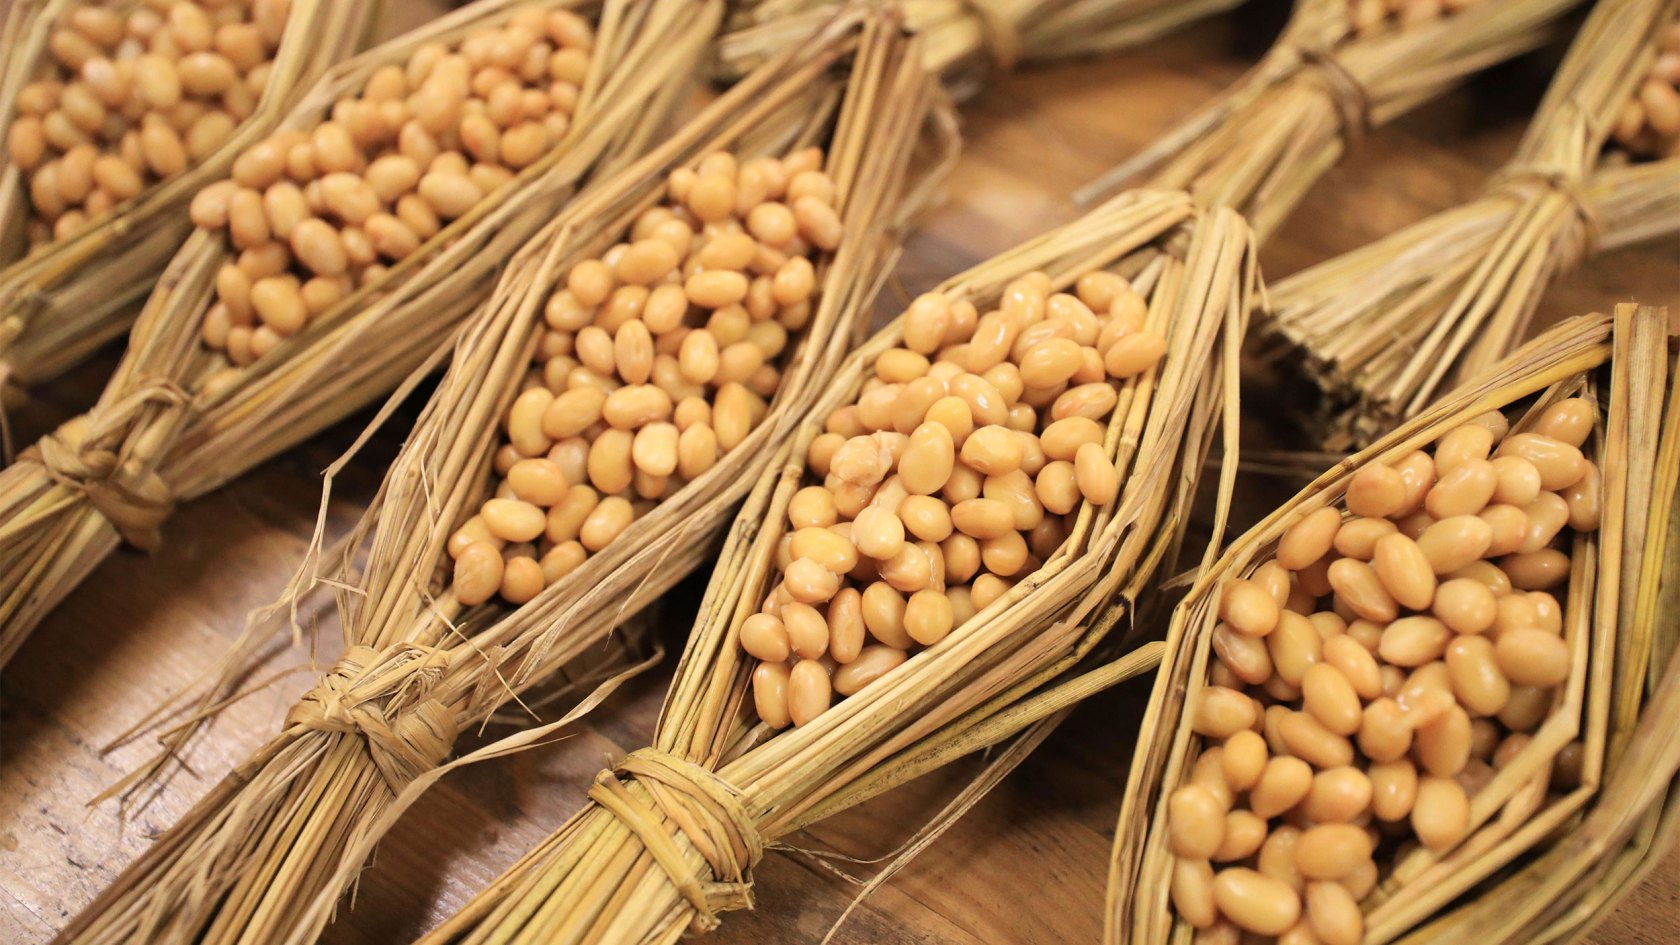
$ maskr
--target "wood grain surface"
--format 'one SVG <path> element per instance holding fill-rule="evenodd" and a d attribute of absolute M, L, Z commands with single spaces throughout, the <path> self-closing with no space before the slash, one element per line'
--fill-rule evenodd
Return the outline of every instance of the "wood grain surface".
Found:
<path fill-rule="evenodd" d="M 249 609 L 273 600 L 297 563 L 316 518 L 321 472 L 356 435 L 364 415 L 261 467 L 232 486 L 178 510 L 159 554 L 117 554 L 42 625 L 0 679 L 0 943 L 42 943 L 215 781 L 270 735 L 311 676 L 297 671 L 232 707 L 190 755 L 191 768 L 130 819 L 89 799 L 149 754 L 148 743 L 103 750 L 162 697 L 198 679 L 222 652 Z M 853 911 L 835 942 L 1043 945 L 1097 941 L 1107 861 L 1127 761 L 1147 682 L 1094 698 L 936 844 Z M 1269 0 L 1146 49 L 1103 61 L 1037 69 L 1000 79 L 965 111 L 967 151 L 950 187 L 951 201 L 910 241 L 899 279 L 912 292 L 1075 213 L 1065 195 L 1159 133 L 1234 78 L 1264 50 L 1282 20 L 1284 3 Z M 568 739 L 450 776 L 397 826 L 323 940 L 336 945 L 401 944 L 441 919 L 579 806 L 588 779 L 609 759 L 646 743 L 668 678 L 668 667 L 631 682 Z M 1552 50 L 1486 74 L 1469 87 L 1372 136 L 1316 189 L 1263 255 L 1267 276 L 1278 278 L 1476 194 L 1488 174 L 1512 151 L 1558 52 Z M 775 852 L 757 870 L 758 911 L 729 916 L 715 943 L 817 943 L 851 901 L 856 888 L 822 860 L 799 852 Z M 1680 305 L 1680 241 L 1618 252 L 1564 278 L 1543 304 L 1541 323 L 1632 299 Z M 794 843 L 868 859 L 889 852 L 933 813 L 975 767 L 971 761 L 826 822 Z M 1591 938 L 1598 945 L 1652 945 L 1680 940 L 1680 857 L 1671 855 Z M 334 488 L 329 527 L 344 530 L 370 497 L 419 406 L 407 404 Z M 16 418 L 26 436 L 38 434 L 92 402 L 117 355 L 110 351 L 39 393 Z M 1256 397 L 1245 410 L 1245 441 L 1289 442 L 1289 426 Z M 669 648 L 677 648 L 691 618 L 695 581 L 654 615 Z M 1296 486 L 1278 480 L 1244 478 L 1242 525 Z M 388 33 L 424 18 L 432 4 L 392 0 Z M 273 670 L 311 665 L 310 649 L 277 641 Z M 324 622 L 315 664 L 330 663 L 337 628 Z M 470 748 L 510 730 L 493 725 L 462 740 Z M 867 874 L 869 865 L 836 864 L 843 872 Z"/>

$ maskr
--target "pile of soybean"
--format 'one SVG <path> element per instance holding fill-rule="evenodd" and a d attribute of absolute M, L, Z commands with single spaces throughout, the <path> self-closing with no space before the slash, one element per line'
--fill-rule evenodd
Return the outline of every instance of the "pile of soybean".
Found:
<path fill-rule="evenodd" d="M 405 65 L 389 64 L 374 71 L 360 94 L 340 99 L 313 130 L 280 130 L 238 156 L 230 178 L 204 188 L 189 208 L 196 226 L 224 232 L 239 255 L 217 272 L 215 303 L 206 314 L 202 341 L 240 367 L 252 363 L 357 289 L 377 280 L 446 226 L 513 181 L 517 172 L 539 160 L 565 137 L 589 67 L 594 39 L 591 23 L 572 11 L 529 8 L 515 13 L 507 23 L 469 34 L 453 48 L 434 43 L 418 47 Z"/>
<path fill-rule="evenodd" d="M 1668 23 L 1659 36 L 1659 50 L 1634 95 L 1626 102 L 1617 118 L 1613 133 L 1614 140 L 1636 158 L 1662 158 L 1680 155 L 1680 21 Z"/>
<path fill-rule="evenodd" d="M 639 215 L 626 241 L 568 270 L 564 286 L 550 296 L 528 379 L 504 420 L 506 441 L 495 456 L 496 492 L 452 537 L 453 593 L 463 604 L 479 604 L 498 594 L 510 604 L 522 604 L 571 572 L 675 491 L 707 472 L 761 422 L 782 379 L 779 365 L 813 315 L 817 288 L 815 259 L 839 246 L 842 228 L 822 150 L 808 147 L 781 158 L 738 159 L 723 151 L 670 174 L 663 202 Z"/>
<path fill-rule="evenodd" d="M 774 728 L 806 724 L 829 708 L 835 695 L 850 696 L 906 661 L 912 652 L 937 643 L 1040 566 L 1066 539 L 1083 502 L 1102 507 L 1115 501 L 1120 479 L 1105 441 L 1120 382 L 1149 370 L 1165 353 L 1166 339 L 1145 327 L 1146 300 L 1122 277 L 1097 270 L 1080 277 L 1074 293 L 1054 292 L 1048 276 L 1034 272 L 1009 284 L 994 312 L 932 292 L 917 299 L 904 315 L 902 345 L 880 353 L 855 402 L 832 412 L 807 452 L 808 484 L 792 496 L 776 563 L 779 581 L 740 631 L 740 643 L 759 663 L 752 676 L 758 718 Z"/>
<path fill-rule="evenodd" d="M 1420 846 L 1441 854 L 1453 849 L 1470 831 L 1470 799 L 1524 749 L 1572 672 L 1572 650 L 1564 635 L 1572 538 L 1599 525 L 1602 489 L 1599 471 L 1580 449 L 1595 427 L 1594 407 L 1575 397 L 1546 408 L 1526 432 L 1510 433 L 1505 416 L 1491 411 L 1392 464 L 1370 464 L 1350 478 L 1343 507 L 1319 508 L 1288 529 L 1270 561 L 1224 587 L 1207 686 L 1190 708 L 1190 724 L 1203 741 L 1189 780 L 1168 801 L 1172 903 L 1203 941 L 1235 943 L 1244 932 L 1288 943 L 1357 944 L 1365 933 L 1362 904 L 1392 865 Z M 1554 760 L 1552 787 L 1565 790 L 1579 782 L 1582 746 L 1573 742 Z"/>

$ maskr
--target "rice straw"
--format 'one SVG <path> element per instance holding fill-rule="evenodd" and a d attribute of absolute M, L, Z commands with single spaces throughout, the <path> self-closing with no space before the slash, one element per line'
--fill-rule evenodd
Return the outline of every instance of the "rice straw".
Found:
<path fill-rule="evenodd" d="M 1263 239 L 1287 217 L 1311 185 L 1371 130 L 1448 91 L 1474 73 L 1539 46 L 1558 34 L 1561 18 L 1578 4 L 1573 0 L 1485 0 L 1427 18 L 1401 21 L 1372 30 L 1357 30 L 1347 0 L 1298 0 L 1287 27 L 1267 55 L 1243 80 L 1157 142 L 1075 194 L 1085 204 L 1142 175 L 1150 186 L 1187 189 L 1206 205 L 1230 206 L 1243 213 Z"/>
<path fill-rule="evenodd" d="M 908 28 L 923 37 L 927 66 L 942 77 L 960 100 L 978 91 L 990 73 L 1010 71 L 1020 65 L 1099 55 L 1138 45 L 1235 6 L 1241 0 L 900 0 Z M 726 76 L 737 75 L 806 34 L 837 6 L 836 0 L 751 0 L 733 5 L 728 28 L 718 41 L 719 68 Z"/>

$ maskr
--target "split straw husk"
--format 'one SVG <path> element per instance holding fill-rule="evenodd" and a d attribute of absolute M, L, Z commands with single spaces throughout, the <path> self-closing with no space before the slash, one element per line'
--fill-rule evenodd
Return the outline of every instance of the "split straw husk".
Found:
<path fill-rule="evenodd" d="M 235 367 L 200 341 L 202 318 L 214 300 L 214 274 L 234 256 L 222 233 L 196 232 L 170 264 L 130 335 L 129 349 L 96 406 L 43 439 L 0 475 L 0 665 L 4 664 L 33 627 L 120 542 L 152 549 L 173 503 L 213 490 L 395 389 L 429 358 L 436 358 L 461 322 L 485 299 L 502 264 L 587 183 L 647 150 L 674 111 L 721 15 L 720 1 L 655 0 L 481 0 L 342 64 L 305 97 L 280 127 L 311 128 L 339 96 L 358 90 L 379 66 L 405 62 L 417 47 L 430 42 L 451 42 L 480 28 L 503 23 L 522 7 L 570 9 L 598 19 L 597 44 L 569 134 L 556 147 L 377 279 L 354 292 L 245 369 Z"/>
<path fill-rule="evenodd" d="M 8 382 L 27 388 L 59 375 L 126 330 L 134 315 L 134 305 L 151 287 L 193 228 L 185 208 L 201 187 L 226 176 L 237 154 L 269 133 L 326 70 L 362 48 L 382 3 L 377 0 L 292 0 L 286 31 L 274 59 L 269 81 L 256 109 L 207 160 L 113 208 L 76 234 L 29 254 L 24 229 L 32 212 L 23 173 L 0 154 L 0 388 Z M 48 38 L 73 9 L 94 4 L 92 0 L 20 0 L 11 7 L 0 41 L 8 59 L 0 79 L 0 140 L 13 122 L 19 90 L 37 77 L 36 70 L 49 57 Z"/>
<path fill-rule="evenodd" d="M 941 75 L 957 97 L 966 98 L 978 91 L 991 72 L 1012 70 L 1016 65 L 1104 54 L 1140 44 L 1237 5 L 1240 0 L 900 0 L 908 28 L 922 36 L 927 67 Z M 836 0 L 744 0 L 733 4 L 728 27 L 717 43 L 718 66 L 725 77 L 738 75 L 806 35 L 838 5 Z"/>
<path fill-rule="evenodd" d="M 1658 51 L 1657 41 L 1680 7 L 1669 0 L 1611 0 L 1596 5 L 1559 69 L 1516 154 L 1477 201 L 1430 217 L 1376 243 L 1313 267 L 1277 285 L 1274 314 L 1261 325 L 1281 355 L 1301 357 L 1324 402 L 1317 422 L 1331 446 L 1362 445 L 1427 404 L 1457 376 L 1475 376 L 1523 339 L 1546 286 L 1595 252 L 1672 234 L 1680 227 L 1680 157 L 1628 166 L 1625 153 L 1604 150 L 1617 116 L 1637 91 Z"/>
<path fill-rule="evenodd" d="M 1561 19 L 1579 0 L 1482 0 L 1463 9 L 1361 35 L 1353 32 L 1347 0 L 1297 0 L 1290 22 L 1264 59 L 1231 89 L 1139 154 L 1079 191 L 1075 200 L 1087 204 L 1133 179 L 1147 176 L 1149 186 L 1187 189 L 1206 205 L 1230 206 L 1243 213 L 1263 239 L 1289 215 L 1313 183 L 1369 132 L 1447 91 L 1476 72 L 1533 49 L 1559 33 Z"/>
<path fill-rule="evenodd" d="M 1635 628 L 1654 619 L 1654 612 L 1627 606 L 1624 592 L 1639 571 L 1644 503 L 1650 498 L 1660 412 L 1649 409 L 1653 395 L 1660 406 L 1671 375 L 1664 313 L 1625 306 L 1614 319 L 1599 314 L 1571 320 L 1540 337 L 1363 451 L 1332 468 L 1237 541 L 1201 577 L 1174 613 L 1163 663 L 1146 714 L 1125 792 L 1111 866 L 1106 928 L 1107 942 L 1151 943 L 1189 940 L 1193 930 L 1176 917 L 1167 899 L 1172 858 L 1165 831 L 1167 797 L 1189 779 L 1196 749 L 1186 710 L 1205 688 L 1219 601 L 1227 580 L 1246 576 L 1271 557 L 1279 538 L 1304 515 L 1339 502 L 1353 474 L 1368 464 L 1392 462 L 1488 410 L 1527 406 L 1512 428 L 1519 430 L 1549 404 L 1565 396 L 1586 396 L 1606 419 L 1585 450 L 1604 472 L 1604 518 L 1599 531 L 1576 537 L 1563 632 L 1572 652 L 1572 673 L 1532 741 L 1471 799 L 1471 833 L 1444 855 L 1420 847 L 1398 862 L 1363 904 L 1366 945 L 1396 941 L 1467 943 L 1504 940 L 1413 931 L 1460 896 L 1574 821 L 1602 784 L 1607 764 L 1615 764 L 1610 719 L 1627 692 L 1643 688 L 1642 674 L 1630 682 L 1620 672 L 1632 652 L 1650 649 L 1650 634 Z M 1585 747 L 1581 785 L 1564 793 L 1547 793 L 1553 757 L 1575 738 Z"/>
<path fill-rule="evenodd" d="M 718 911 L 752 906 L 751 870 L 769 841 L 1061 712 L 1073 699 L 1146 668 L 1154 654 L 1114 663 L 1105 676 L 1058 686 L 1121 619 L 1115 597 L 1132 598 L 1177 543 L 1211 438 L 1222 424 L 1230 440 L 1241 332 L 1258 289 L 1252 236 L 1236 214 L 1224 210 L 1200 213 L 1184 193 L 1138 191 L 956 277 L 935 290 L 985 309 L 1018 277 L 1042 269 L 1059 288 L 1091 269 L 1107 267 L 1126 275 L 1150 300 L 1147 326 L 1170 339 L 1164 361 L 1121 386 L 1104 447 L 1121 472 L 1120 498 L 1103 509 L 1084 504 L 1066 543 L 1040 568 L 941 640 L 802 726 L 775 732 L 752 716 L 749 680 L 754 661 L 741 650 L 738 631 L 776 581 L 775 550 L 787 530 L 787 505 L 804 480 L 806 452 L 832 410 L 854 402 L 880 354 L 902 342 L 902 320 L 887 327 L 858 350 L 755 488 L 723 549 L 650 746 L 597 776 L 591 804 L 424 941 L 440 943 L 667 943 L 719 924 Z M 1035 726 L 1009 752 L 1017 759 L 1047 727 Z M 965 808 L 960 802 L 940 813 L 947 820 Z"/>
<path fill-rule="evenodd" d="M 868 315 L 870 300 L 892 265 L 905 224 L 955 157 L 954 123 L 893 18 L 851 5 L 821 34 L 750 76 L 639 160 L 584 192 L 516 256 L 491 299 L 463 332 L 448 370 L 366 516 L 320 575 L 308 561 L 293 586 L 298 595 L 317 583 L 337 593 L 346 646 L 342 659 L 289 713 L 285 730 L 236 770 L 161 839 L 55 941 L 62 943 L 131 942 L 168 934 L 196 942 L 308 943 L 316 937 L 382 837 L 406 808 L 452 767 L 535 744 L 591 709 L 640 665 L 613 676 L 558 721 L 515 735 L 446 766 L 456 736 L 576 661 L 595 658 L 615 628 L 707 558 L 741 497 L 812 401 L 825 390 Z M 488 494 L 501 417 L 521 388 L 544 325 L 544 302 L 572 264 L 604 251 L 663 193 L 666 174 L 720 149 L 751 156 L 825 144 L 845 234 L 819 267 L 820 298 L 769 412 L 748 438 L 574 571 L 517 609 L 494 603 L 464 608 L 449 591 L 447 540 Z"/>

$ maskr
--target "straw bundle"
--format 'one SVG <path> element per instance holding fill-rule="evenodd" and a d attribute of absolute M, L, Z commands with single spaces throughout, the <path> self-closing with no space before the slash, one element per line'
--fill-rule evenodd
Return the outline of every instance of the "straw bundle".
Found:
<path fill-rule="evenodd" d="M 1319 419 L 1333 443 L 1364 443 L 1426 404 L 1455 377 L 1478 374 L 1521 339 L 1548 283 L 1595 252 L 1672 233 L 1680 223 L 1680 158 L 1628 163 L 1629 153 L 1611 139 L 1622 112 L 1640 102 L 1662 43 L 1676 31 L 1676 4 L 1659 0 L 1625 0 L 1597 5 L 1559 70 L 1517 153 L 1477 201 L 1426 219 L 1365 248 L 1330 260 L 1280 283 L 1274 294 L 1275 312 L 1264 326 L 1284 350 L 1304 357 L 1308 374 L 1322 391 L 1325 415 Z"/>
<path fill-rule="evenodd" d="M 940 74 L 958 97 L 965 98 L 977 91 L 991 70 L 1008 71 L 1019 64 L 1097 55 L 1140 44 L 1238 4 L 1236 0 L 941 0 L 907 0 L 901 3 L 908 28 L 923 37 L 927 67 Z M 738 75 L 806 34 L 838 5 L 834 0 L 748 0 L 733 4 L 729 28 L 718 40 L 719 66 L 725 75 Z"/>
<path fill-rule="evenodd" d="M 1468 4 L 1416 4 L 1428 15 L 1378 18 L 1366 24 L 1346 0 L 1298 0 L 1288 26 L 1265 58 L 1242 81 L 1180 126 L 1076 195 L 1084 203 L 1141 175 L 1147 175 L 1151 186 L 1188 189 L 1203 204 L 1229 206 L 1242 211 L 1262 239 L 1286 218 L 1313 182 L 1371 130 L 1440 95 L 1474 73 L 1540 45 L 1557 33 L 1558 21 L 1575 3 L 1570 0 L 1482 0 Z"/>
<path fill-rule="evenodd" d="M 307 561 L 296 582 L 299 595 L 318 585 L 337 593 L 346 647 L 338 665 L 293 707 L 284 731 L 234 772 L 56 939 L 81 943 L 151 940 L 308 942 L 318 934 L 376 844 L 403 810 L 440 776 L 457 735 L 569 665 L 600 651 L 613 629 L 705 559 L 736 504 L 809 404 L 824 391 L 868 316 L 868 303 L 890 267 L 906 220 L 954 156 L 953 126 L 909 41 L 890 18 L 853 6 L 811 40 L 747 78 L 647 155 L 581 195 L 519 253 L 482 312 L 465 328 L 448 371 L 369 512 L 321 574 Z M 585 261 L 620 240 L 664 193 L 666 174 L 685 175 L 722 150 L 746 157 L 823 144 L 843 232 L 833 250 L 819 253 L 817 300 L 805 328 L 789 347 L 779 391 L 756 426 L 708 470 L 663 499 L 579 565 L 517 609 L 488 594 L 469 606 L 459 561 L 449 580 L 452 538 L 490 493 L 502 419 L 527 386 L 533 355 L 550 332 L 544 314 Z M 623 677 L 621 673 L 558 722 L 512 738 L 515 747 L 542 737 L 592 707 Z M 929 160 L 928 177 L 910 172 L 917 159 Z"/>
<path fill-rule="evenodd" d="M 1209 443 L 1222 419 L 1232 416 L 1237 347 L 1257 285 L 1251 236 L 1236 214 L 1219 210 L 1202 217 L 1183 193 L 1138 192 L 951 279 L 859 349 L 756 487 L 723 550 L 658 725 L 654 743 L 597 777 L 591 804 L 425 942 L 673 942 L 686 931 L 715 928 L 719 911 L 751 907 L 751 871 L 768 842 L 1004 737 L 1061 709 L 1092 687 L 1059 684 L 1130 608 L 1103 609 L 1119 595 L 1130 600 L 1177 542 Z M 1167 338 L 1165 360 L 1113 388 L 1101 444 L 1087 444 L 1119 474 L 1118 492 L 1105 504 L 1075 503 L 1065 540 L 1032 571 L 936 641 L 812 718 L 759 718 L 764 691 L 755 691 L 755 660 L 743 652 L 744 629 L 791 584 L 802 560 L 778 564 L 796 494 L 805 489 L 828 418 L 850 416 L 888 358 L 901 361 L 917 310 L 987 310 L 1046 275 L 1030 293 L 1071 287 L 1080 276 L 1105 268 L 1126 275 L 1147 300 L 1147 328 Z M 1121 661 L 1098 686 L 1138 671 L 1148 660 Z"/>
<path fill-rule="evenodd" d="M 1674 462 L 1673 448 L 1658 449 L 1658 433 L 1675 425 L 1662 415 L 1675 371 L 1663 311 L 1622 306 L 1615 317 L 1586 316 L 1559 326 L 1324 475 L 1236 542 L 1201 578 L 1175 613 L 1124 798 L 1110 881 L 1106 940 L 1143 943 L 1188 940 L 1198 925 L 1206 936 L 1239 936 L 1226 908 L 1245 912 L 1240 882 L 1229 883 L 1199 910 L 1192 883 L 1175 871 L 1174 850 L 1185 856 L 1184 837 L 1169 829 L 1169 803 L 1192 786 L 1212 796 L 1225 761 L 1191 729 L 1206 728 L 1214 678 L 1228 678 L 1238 660 L 1227 635 L 1239 622 L 1231 589 L 1282 575 L 1292 608 L 1309 583 L 1308 571 L 1299 572 L 1299 588 L 1281 567 L 1300 524 L 1327 510 L 1369 501 L 1370 470 L 1410 462 L 1419 449 L 1436 442 L 1439 458 L 1503 424 L 1490 410 L 1509 419 L 1511 437 L 1547 427 L 1565 413 L 1586 441 L 1583 450 L 1601 473 L 1601 492 L 1581 493 L 1603 516 L 1596 530 L 1575 532 L 1568 553 L 1544 552 L 1569 564 L 1567 573 L 1550 576 L 1566 605 L 1552 616 L 1568 652 L 1567 677 L 1539 703 L 1527 735 L 1510 736 L 1487 768 L 1479 747 L 1457 777 L 1469 798 L 1457 833 L 1400 846 L 1379 870 L 1343 874 L 1309 885 L 1305 910 L 1283 869 L 1305 869 L 1301 835 L 1280 854 L 1261 845 L 1253 887 L 1291 900 L 1274 911 L 1271 896 L 1245 899 L 1266 909 L 1270 936 L 1299 926 L 1326 942 L 1535 942 L 1517 930 L 1537 912 L 1554 918 L 1567 906 L 1551 895 L 1505 893 L 1504 885 L 1554 881 L 1559 896 L 1573 880 L 1526 866 L 1454 911 L 1442 914 L 1459 896 L 1544 845 L 1555 845 L 1530 863 L 1587 871 L 1608 849 L 1587 853 L 1607 835 L 1580 842 L 1581 811 L 1600 791 L 1628 778 L 1642 784 L 1646 802 L 1673 772 L 1626 768 L 1656 739 L 1670 740 L 1661 750 L 1674 755 L 1673 737 L 1644 731 L 1625 749 L 1616 733 L 1642 709 L 1649 658 L 1670 659 L 1672 639 L 1656 640 L 1655 577 L 1673 566 L 1658 536 L 1670 534 L 1674 485 L 1655 476 Z M 1297 810 L 1285 819 L 1302 830 L 1329 822 Z M 1479 723 L 1497 737 L 1513 716 L 1500 709 L 1499 724 Z M 1265 692 L 1281 702 L 1302 692 L 1274 690 L 1268 679 Z M 1508 628 L 1499 617 L 1490 633 L 1542 633 Z M 1408 755 L 1433 772 L 1441 759 L 1415 755 Z M 1382 838 L 1405 832 L 1392 824 L 1373 835 Z M 1472 690 L 1455 677 L 1453 691 L 1461 697 Z M 1422 792 L 1411 823 L 1423 824 Z M 1238 796 L 1251 804 L 1265 785 Z M 1334 804 L 1331 793 L 1302 802 Z M 1386 638 L 1380 648 L 1385 659 L 1395 652 Z M 1361 728 L 1361 751 L 1374 745 Z M 1327 904 L 1348 903 L 1337 917 Z"/>
<path fill-rule="evenodd" d="M 169 258 L 192 231 L 183 209 L 203 185 L 225 176 L 236 154 L 272 129 L 326 69 L 355 52 L 369 27 L 377 2 L 292 0 L 281 39 L 253 110 L 199 161 L 174 173 L 102 212 L 87 212 L 88 221 L 72 235 L 33 247 L 26 231 L 35 215 L 26 175 L 8 152 L 0 155 L 0 381 L 27 387 L 56 376 L 123 331 L 133 315 L 132 304 L 153 285 Z M 8 139 L 23 88 L 55 71 L 53 45 L 73 14 L 88 8 L 119 8 L 89 0 L 24 0 L 11 6 L 0 39 L 8 59 L 0 81 L 0 139 Z M 282 5 L 263 0 L 270 10 Z"/>
<path fill-rule="evenodd" d="M 241 367 L 200 339 L 218 309 L 219 273 L 241 257 L 217 230 L 196 232 L 171 264 L 131 333 L 129 349 L 97 405 L 44 439 L 0 475 L 0 663 L 4 663 L 41 617 L 122 540 L 141 548 L 154 547 L 173 502 L 205 494 L 393 389 L 433 353 L 487 294 L 500 265 L 591 177 L 645 150 L 681 97 L 685 82 L 721 12 L 717 3 L 550 0 L 483 0 L 349 61 L 325 78 L 284 121 L 283 129 L 314 129 L 337 100 L 360 89 L 383 67 L 400 66 L 428 44 L 453 44 L 480 30 L 506 24 L 522 10 L 576 10 L 597 24 L 594 50 L 567 134 L 555 147 L 377 275 L 367 266 L 363 282 L 266 353 Z"/>

